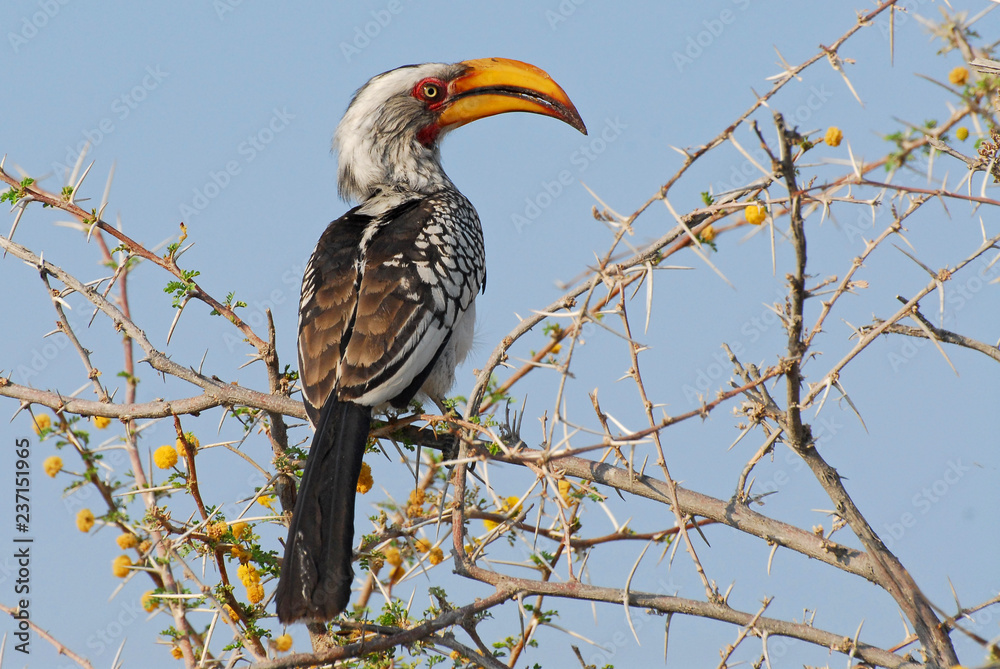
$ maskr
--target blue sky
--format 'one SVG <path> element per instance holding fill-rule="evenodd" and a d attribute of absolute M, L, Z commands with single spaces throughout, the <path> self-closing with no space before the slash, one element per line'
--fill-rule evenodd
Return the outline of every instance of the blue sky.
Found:
<path fill-rule="evenodd" d="M 479 300 L 478 346 L 455 391 L 471 388 L 472 373 L 521 315 L 549 304 L 611 242 L 607 230 L 589 215 L 594 201 L 583 183 L 620 213 L 635 211 L 680 167 L 683 158 L 671 147 L 696 146 L 712 138 L 769 88 L 781 57 L 795 65 L 844 33 L 871 4 L 722 1 L 705 3 L 469 2 L 252 3 L 224 0 L 162 4 L 65 0 L 6 1 L 0 8 L 0 66 L 6 77 L 0 153 L 56 191 L 83 142 L 95 164 L 83 193 L 99 203 L 109 169 L 116 169 L 106 218 L 149 246 L 176 237 L 182 219 L 195 245 L 182 259 L 216 297 L 235 289 L 255 327 L 273 310 L 281 360 L 293 364 L 297 298 L 302 268 L 323 227 L 348 207 L 337 198 L 331 135 L 353 92 L 372 75 L 403 64 L 499 56 L 527 61 L 546 69 L 570 95 L 590 129 L 588 138 L 548 118 L 512 114 L 472 124 L 448 136 L 443 147 L 445 169 L 481 213 L 488 250 L 489 291 Z M 862 509 L 936 604 L 951 607 L 950 579 L 965 605 L 997 594 L 997 509 L 994 371 L 982 355 L 949 349 L 957 377 L 933 348 L 891 338 L 872 345 L 841 379 L 866 420 L 866 432 L 847 406 L 829 401 L 813 427 Z M 694 270 L 658 274 L 655 315 L 646 337 L 650 391 L 673 414 L 697 407 L 696 392 L 712 395 L 729 377 L 719 344 L 741 345 L 748 360 L 771 364 L 784 336 L 764 305 L 779 300 L 791 250 L 778 240 L 776 277 L 765 235 L 746 238 L 724 235 L 711 259 L 736 287 L 730 288 L 692 254 L 671 259 Z M 845 160 L 847 143 L 859 159 L 877 160 L 889 146 L 880 137 L 909 123 L 947 116 L 948 93 L 914 73 L 945 80 L 960 54 L 943 55 L 913 15 L 938 18 L 942 2 L 904 2 L 891 63 L 887 23 L 881 22 L 859 33 L 841 52 L 863 108 L 826 62 L 815 65 L 770 103 L 803 131 L 841 126 L 846 144 L 817 152 L 815 160 Z M 35 621 L 99 666 L 107 666 L 124 637 L 126 666 L 174 666 L 165 647 L 149 647 L 167 617 L 145 622 L 135 603 L 148 586 L 135 581 L 105 604 L 117 584 L 107 565 L 118 552 L 107 533 L 87 537 L 74 529 L 75 511 L 97 500 L 61 495 L 64 480 L 33 479 Z M 767 546 L 715 527 L 700 555 L 723 589 L 734 580 L 733 606 L 754 611 L 763 596 L 775 595 L 770 615 L 802 618 L 802 610 L 818 608 L 816 625 L 851 635 L 864 618 L 869 642 L 885 646 L 899 639 L 901 625 L 888 595 L 780 550 L 772 577 L 766 574 Z M 84 381 L 76 354 L 46 334 L 55 319 L 35 272 L 9 257 L 0 263 L 4 320 L 0 368 L 20 382 L 73 393 Z M 237 370 L 248 348 L 202 306 L 192 304 L 166 347 L 172 313 L 163 273 L 145 266 L 130 280 L 135 320 L 173 359 L 205 369 L 256 388 L 267 385 L 261 367 Z M 850 328 L 890 314 L 928 280 L 916 265 L 886 245 L 864 270 L 871 289 L 851 298 L 829 323 L 809 372 L 816 379 L 851 346 Z M 737 421 L 723 409 L 704 424 L 684 424 L 664 435 L 673 475 L 689 487 L 728 499 L 751 444 L 729 451 Z M 662 661 L 662 618 L 642 616 L 637 645 L 618 606 L 591 608 L 556 602 L 560 622 L 603 644 L 592 661 L 630 667 Z M 580 352 L 568 402 L 570 415 L 592 422 L 587 393 L 600 386 L 603 406 L 634 427 L 643 425 L 633 387 L 616 381 L 629 365 L 624 349 L 596 332 Z M 890 216 L 834 207 L 834 220 L 810 222 L 810 273 L 841 276 Z M 829 502 L 802 466 L 782 451 L 758 470 L 758 484 L 777 488 L 761 511 L 807 527 L 824 521 Z M 959 203 L 914 218 L 907 238 L 930 267 L 953 264 L 979 244 L 979 217 Z M 85 278 L 99 277 L 98 254 L 52 212 L 34 209 L 22 221 L 15 239 Z M 996 341 L 997 287 L 967 275 L 958 280 L 946 306 L 946 326 L 989 342 Z M 699 207 L 702 190 L 724 191 L 759 175 L 728 145 L 697 166 L 670 193 L 679 212 Z M 668 666 L 706 666 L 737 633 L 731 627 L 674 617 Z M 684 555 L 649 566 L 641 588 L 703 596 Z M 208 453 L 205 466 L 236 499 L 260 484 L 249 470 L 232 472 L 222 453 Z M 86 334 L 107 377 L 120 368 L 120 351 L 108 323 L 99 318 Z M 527 661 L 562 667 L 575 640 L 547 629 Z M 665 526 L 662 509 L 620 499 L 613 508 L 638 530 Z M 634 243 L 656 238 L 674 224 L 665 207 L 656 203 L 637 221 Z M 520 391 L 539 416 L 550 404 L 557 377 L 540 374 Z M 31 436 L 36 470 L 53 446 L 35 441 L 24 415 L 0 430 L 5 448 L 18 436 Z M 8 652 L 10 666 L 72 666 L 36 638 L 30 659 Z M 636 560 L 641 547 L 628 545 L 592 567 L 594 582 Z M 397 495 L 409 485 L 399 463 L 379 463 L 375 477 Z M 188 391 L 143 373 L 141 400 Z M 190 423 L 206 443 L 217 439 L 218 411 Z M 788 658 L 822 665 L 826 653 L 788 643 Z M 0 602 L 13 602 L 10 561 L 0 560 Z M 526 473 L 495 470 L 502 485 L 526 489 Z M 170 425 L 151 426 L 144 448 L 170 439 Z M 268 444 L 257 435 L 242 447 L 266 463 Z M 953 8 L 974 14 L 992 3 L 952 1 Z M 977 24 L 982 35 L 997 34 L 996 12 Z M 497 613 L 513 634 L 517 615 L 508 606 Z M 447 580 L 455 595 L 487 589 Z M 514 351 L 523 358 L 544 339 L 541 334 Z M 995 616 L 977 629 L 986 638 L 997 635 Z M 752 151 L 757 142 L 744 126 L 736 138 Z M 980 658 L 967 641 L 958 641 L 968 664 Z M 608 530 L 607 519 L 593 514 L 587 529 Z M 754 116 L 766 134 L 773 128 L 764 110 Z M 296 628 L 296 649 L 306 650 L 305 629 Z M 984 225 L 995 233 L 994 212 L 983 211 Z M 954 184 L 962 174 L 958 163 L 946 167 Z M 0 401 L 9 416 L 17 403 Z M 923 306 L 936 315 L 936 297 Z M 524 436 L 541 435 L 534 422 Z"/>

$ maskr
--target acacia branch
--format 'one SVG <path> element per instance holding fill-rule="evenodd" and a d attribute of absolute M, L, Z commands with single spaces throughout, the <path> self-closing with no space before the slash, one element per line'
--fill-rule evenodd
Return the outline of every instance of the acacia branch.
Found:
<path fill-rule="evenodd" d="M 1000 363 L 1000 351 L 997 347 L 957 333 L 933 326 L 929 322 L 925 322 L 925 326 L 929 329 L 937 341 L 971 349 L 984 354 Z M 923 328 L 903 325 L 896 323 L 889 325 L 882 330 L 882 334 L 897 334 L 915 338 L 931 339 Z M 867 332 L 872 326 L 861 327 L 861 332 Z M 883 322 L 875 318 L 875 326 L 879 325 Z M 918 312 L 914 311 L 915 317 Z"/>
<path fill-rule="evenodd" d="M 678 613 L 727 622 L 736 625 L 751 627 L 758 636 L 763 633 L 797 639 L 861 659 L 873 665 L 895 669 L 918 669 L 923 665 L 880 648 L 854 641 L 848 636 L 831 633 L 810 625 L 769 618 L 736 610 L 724 604 L 700 601 L 671 596 L 615 588 L 599 587 L 580 582 L 556 583 L 518 578 L 471 566 L 463 575 L 495 586 L 500 593 L 514 591 L 524 594 L 537 594 L 578 600 L 619 604 L 626 603 L 631 607 L 654 610 L 661 613 Z"/>
<path fill-rule="evenodd" d="M 8 614 L 16 621 L 26 621 L 31 630 L 41 638 L 53 645 L 59 655 L 64 655 L 72 660 L 81 667 L 85 669 L 93 669 L 92 664 L 85 658 L 74 652 L 56 639 L 48 632 L 40 627 L 30 618 L 22 619 L 17 616 L 19 609 L 0 604 L 0 611 Z"/>
<path fill-rule="evenodd" d="M 246 323 L 242 321 L 232 308 L 219 302 L 200 287 L 196 282 L 185 276 L 177 264 L 172 253 L 163 259 L 114 227 L 99 218 L 96 212 L 87 212 L 75 204 L 72 200 L 51 193 L 34 184 L 23 186 L 0 167 L 0 181 L 6 182 L 9 186 L 34 200 L 69 213 L 85 226 L 94 226 L 115 238 L 124 245 L 129 254 L 145 259 L 162 268 L 191 286 L 188 294 L 206 303 L 236 326 L 259 352 L 266 350 L 267 344 L 256 335 Z"/>
<path fill-rule="evenodd" d="M 787 84 L 796 80 L 801 72 L 819 61 L 836 56 L 841 46 L 857 32 L 870 24 L 878 15 L 895 6 L 898 0 L 885 0 L 869 12 L 857 17 L 857 23 L 844 33 L 828 47 L 821 47 L 818 52 L 795 67 L 787 69 L 777 81 L 730 125 L 707 143 L 699 147 L 692 153 L 685 152 L 685 161 L 681 168 L 660 188 L 659 192 L 644 203 L 628 218 L 629 222 L 633 221 L 651 205 L 656 201 L 664 199 L 670 189 L 688 170 L 698 159 L 721 144 L 756 111 L 763 106 Z"/>
<path fill-rule="evenodd" d="M 676 499 L 682 513 L 688 516 L 700 516 L 779 545 L 874 582 L 874 566 L 866 553 L 817 536 L 812 533 L 755 512 L 733 500 L 727 502 L 690 490 L 678 485 L 676 489 Z M 498 454 L 491 457 L 495 460 L 532 468 L 543 462 L 551 463 L 565 475 L 584 479 L 664 504 L 669 504 L 672 498 L 666 482 L 627 469 L 572 456 L 563 456 L 556 453 L 548 454 L 540 450 L 525 448 L 512 455 Z"/>
<path fill-rule="evenodd" d="M 373 639 L 364 639 L 358 642 L 334 648 L 328 651 L 308 654 L 293 654 L 287 657 L 261 662 L 254 665 L 255 669 L 293 669 L 322 664 L 384 651 L 397 646 L 406 646 L 416 641 L 432 638 L 434 634 L 440 630 L 471 621 L 475 615 L 499 605 L 513 597 L 515 592 L 498 588 L 495 593 L 463 607 L 444 612 L 433 619 L 415 627 Z"/>
<path fill-rule="evenodd" d="M 252 389 L 203 377 L 206 394 L 175 400 L 160 399 L 141 403 L 108 403 L 71 397 L 55 391 L 46 391 L 14 383 L 0 376 L 0 395 L 51 408 L 55 411 L 71 413 L 86 416 L 102 416 L 124 420 L 148 419 L 198 413 L 213 408 L 242 406 L 281 414 L 304 420 L 306 416 L 303 404 L 286 396 L 265 394 Z"/>
<path fill-rule="evenodd" d="M 941 287 L 944 281 L 953 278 L 955 274 L 988 250 L 995 249 L 1000 241 L 1000 234 L 985 241 L 972 253 L 960 262 L 954 269 L 942 270 L 923 288 L 891 317 L 868 329 L 859 339 L 858 343 L 839 361 L 831 368 L 819 383 L 811 384 L 810 389 L 802 403 L 803 408 L 809 406 L 822 391 L 836 380 L 844 367 L 881 334 L 904 317 L 910 315 L 921 299 Z"/>
<path fill-rule="evenodd" d="M 807 464 L 833 503 L 839 516 L 848 524 L 867 550 L 875 572 L 875 581 L 892 596 L 919 636 L 932 664 L 941 667 L 951 666 L 959 662 L 947 633 L 942 627 L 930 604 L 908 572 L 878 537 L 842 484 L 839 473 L 819 454 L 808 426 L 803 424 L 801 417 L 801 365 L 808 349 L 803 337 L 804 303 L 810 296 L 805 286 L 807 257 L 805 229 L 791 146 L 799 139 L 786 129 L 783 117 L 775 112 L 775 120 L 780 148 L 780 161 L 775 166 L 775 171 L 780 172 L 792 196 L 789 214 L 790 227 L 796 262 L 794 273 L 788 276 L 789 290 L 786 325 L 788 334 L 786 379 L 787 409 L 776 416 L 786 434 L 786 442 Z"/>

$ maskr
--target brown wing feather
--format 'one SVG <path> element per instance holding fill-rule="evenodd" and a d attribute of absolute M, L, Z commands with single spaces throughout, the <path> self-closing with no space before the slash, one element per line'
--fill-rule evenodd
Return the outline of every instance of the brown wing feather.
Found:
<path fill-rule="evenodd" d="M 434 225 L 438 215 L 437 200 L 428 198 L 409 203 L 386 214 L 383 223 L 371 237 L 365 251 L 365 265 L 351 338 L 341 360 L 339 392 L 342 399 L 357 399 L 384 384 L 400 372 L 403 382 L 394 384 L 400 391 L 430 363 L 452 322 L 444 323 L 444 305 L 434 303 L 434 288 L 451 277 L 432 271 L 440 254 L 450 252 L 448 248 L 423 241 L 427 227 Z M 396 399 L 389 392 L 380 401 Z"/>
<path fill-rule="evenodd" d="M 359 400 L 370 405 L 401 399 L 396 393 L 412 394 L 411 382 L 420 377 L 432 363 L 458 317 L 471 303 L 484 280 L 481 233 L 475 211 L 459 193 L 449 193 L 405 203 L 375 218 L 357 214 L 357 208 L 331 224 L 323 234 L 306 270 L 300 314 L 299 364 L 304 392 L 312 421 L 333 389 L 341 401 Z"/>
<path fill-rule="evenodd" d="M 321 237 L 308 263 L 304 274 L 300 306 L 298 352 L 300 377 L 308 415 L 315 426 L 320 410 L 335 385 L 346 337 L 349 337 L 356 306 L 360 244 L 365 226 L 371 221 L 370 217 L 356 215 L 353 210 L 329 225 Z"/>

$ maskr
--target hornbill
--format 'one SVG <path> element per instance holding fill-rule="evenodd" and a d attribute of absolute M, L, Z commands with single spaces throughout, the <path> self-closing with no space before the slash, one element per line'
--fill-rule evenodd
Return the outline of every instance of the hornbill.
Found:
<path fill-rule="evenodd" d="M 475 297 L 485 285 L 486 274 L 483 235 L 476 210 L 447 177 L 440 163 L 439 142 L 448 131 L 480 118 L 512 111 L 532 112 L 557 118 L 586 134 L 584 122 L 563 90 L 543 70 L 517 60 L 490 58 L 450 64 L 433 63 L 405 66 L 376 76 L 357 91 L 335 133 L 340 197 L 361 203 L 326 227 L 305 269 L 300 300 L 298 351 L 300 379 L 307 413 L 315 432 L 297 495 L 276 596 L 280 622 L 331 620 L 347 607 L 353 580 L 352 557 L 356 488 L 367 443 L 373 408 L 405 407 L 418 391 L 439 402 L 453 383 L 455 369 L 470 351 L 475 317 Z"/>

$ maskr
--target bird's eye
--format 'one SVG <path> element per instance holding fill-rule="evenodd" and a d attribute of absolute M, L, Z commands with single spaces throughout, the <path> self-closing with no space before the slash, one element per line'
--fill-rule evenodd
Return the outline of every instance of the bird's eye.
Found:
<path fill-rule="evenodd" d="M 417 84 L 414 90 L 414 96 L 425 102 L 433 104 L 442 101 L 445 95 L 445 91 L 443 83 L 435 79 L 426 79 Z"/>

